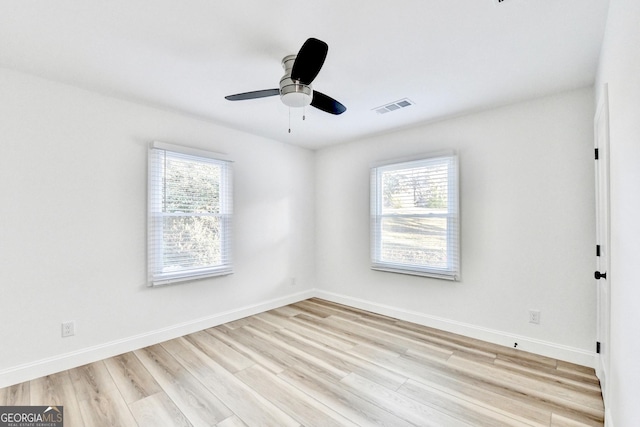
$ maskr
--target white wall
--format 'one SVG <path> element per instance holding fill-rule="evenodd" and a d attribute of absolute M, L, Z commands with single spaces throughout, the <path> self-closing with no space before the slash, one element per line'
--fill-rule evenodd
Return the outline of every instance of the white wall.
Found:
<path fill-rule="evenodd" d="M 314 152 L 237 132 L 214 124 L 96 94 L 0 68 L 0 387 L 16 382 L 168 338 L 266 308 L 306 297 L 314 286 L 314 232 Z M 154 289 L 146 287 L 146 184 L 147 144 L 155 140 L 227 153 L 234 162 L 235 212 L 235 275 Z M 61 339 L 61 321 L 76 320 L 77 334 L 73 337 Z"/>
<path fill-rule="evenodd" d="M 474 114 L 323 150 L 317 152 L 317 281 L 324 297 L 511 346 L 517 341 L 521 348 L 586 364 L 593 364 L 595 345 L 595 291 L 593 278 L 595 241 L 593 142 L 593 90 L 588 88 Z M 454 148 L 459 154 L 461 181 L 461 255 L 462 281 L 455 282 L 369 270 L 369 166 L 377 161 Z M 528 324 L 528 309 L 541 310 L 541 325 Z"/>
<path fill-rule="evenodd" d="M 0 387 L 145 345 L 313 295 L 317 295 L 510 345 L 588 364 L 593 357 L 595 298 L 592 281 L 594 234 L 592 135 L 593 93 L 588 88 L 313 152 L 227 129 L 208 122 L 107 97 L 0 68 L 0 314 Z M 235 275 L 155 289 L 145 287 L 146 171 L 146 146 L 152 139 L 228 153 L 235 162 Z M 458 283 L 371 271 L 368 264 L 369 164 L 376 161 L 449 148 L 459 150 L 461 170 L 462 243 L 462 281 Z M 60 338 L 60 322 L 75 319 L 78 333 L 72 338 Z M 542 324 L 533 326 L 527 322 L 529 308 L 542 310 Z"/>
<path fill-rule="evenodd" d="M 640 412 L 638 405 L 640 394 L 640 365 L 638 361 L 640 353 L 640 283 L 638 270 L 640 249 L 640 27 L 640 3 L 636 0 L 611 0 L 606 32 L 601 55 L 600 67 L 596 85 L 598 100 L 602 93 L 603 84 L 608 84 L 610 120 L 611 258 L 609 279 L 611 286 L 610 368 L 606 399 L 608 427 L 640 426 Z"/>

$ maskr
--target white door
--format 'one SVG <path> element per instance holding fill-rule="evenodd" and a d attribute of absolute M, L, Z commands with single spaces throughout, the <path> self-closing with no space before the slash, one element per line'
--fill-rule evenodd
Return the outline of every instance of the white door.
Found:
<path fill-rule="evenodd" d="M 606 402 L 607 393 L 609 382 L 609 350 L 610 292 L 611 272 L 609 271 L 610 251 L 609 184 L 609 125 L 608 90 L 605 84 L 596 112 L 594 123 L 595 144 L 597 160 L 595 160 L 596 194 L 596 252 L 596 270 L 594 275 L 597 292 L 597 337 L 600 351 L 597 364 L 597 372 Z"/>

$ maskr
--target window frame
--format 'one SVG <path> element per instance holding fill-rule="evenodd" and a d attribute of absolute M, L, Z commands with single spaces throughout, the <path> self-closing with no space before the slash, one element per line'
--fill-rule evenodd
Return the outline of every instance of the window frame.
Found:
<path fill-rule="evenodd" d="M 459 198 L 459 165 L 458 156 L 455 151 L 450 150 L 382 162 L 371 166 L 370 173 L 370 247 L 371 269 L 381 271 L 420 276 L 456 281 L 460 281 L 460 221 Z M 382 248 L 383 242 L 382 219 L 393 217 L 444 217 L 447 221 L 446 239 L 447 253 L 447 266 L 443 268 L 426 264 L 415 264 L 394 262 L 382 259 Z M 433 163 L 447 164 L 447 212 L 443 214 L 383 214 L 384 194 L 384 186 L 382 182 L 382 174 L 388 171 L 409 169 Z"/>
<path fill-rule="evenodd" d="M 233 274 L 233 268 L 231 248 L 233 201 L 233 181 L 232 162 L 223 154 L 177 145 L 155 141 L 149 144 L 148 154 L 147 219 L 148 224 L 147 241 L 147 264 L 148 286 L 153 287 L 182 282 L 224 275 Z M 218 213 L 174 213 L 164 212 L 163 203 L 163 184 L 165 175 L 163 165 L 159 164 L 162 154 L 182 157 L 198 162 L 216 164 L 220 166 L 220 176 L 218 201 L 220 205 Z M 164 243 L 161 224 L 164 218 L 180 216 L 197 217 L 215 216 L 220 218 L 220 229 L 221 263 L 207 266 L 187 269 L 178 271 L 162 271 Z"/>

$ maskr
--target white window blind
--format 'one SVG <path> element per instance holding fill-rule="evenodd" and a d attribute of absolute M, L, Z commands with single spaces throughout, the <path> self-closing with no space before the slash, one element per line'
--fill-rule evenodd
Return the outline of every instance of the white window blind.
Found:
<path fill-rule="evenodd" d="M 216 154 L 162 143 L 155 142 L 150 146 L 148 172 L 148 285 L 155 286 L 176 282 L 232 273 L 231 252 L 232 186 L 232 167 L 229 161 L 219 159 Z"/>
<path fill-rule="evenodd" d="M 459 230 L 457 157 L 454 153 L 375 167 L 371 169 L 371 260 L 373 269 L 401 273 L 427 276 L 452 280 L 459 280 Z"/>

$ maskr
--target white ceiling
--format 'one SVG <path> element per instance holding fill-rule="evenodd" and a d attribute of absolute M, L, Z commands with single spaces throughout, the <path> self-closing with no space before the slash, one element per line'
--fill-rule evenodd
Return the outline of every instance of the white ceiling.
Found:
<path fill-rule="evenodd" d="M 203 0 L 0 0 L 0 65 L 110 95 L 178 111 L 269 138 L 315 149 L 409 126 L 593 84 L 608 8 L 608 0 L 506 0 L 497 6 L 496 0 L 399 0 L 395 1 L 335 0 L 231 0 L 227 1 Z M 338 117 L 307 107 L 304 123 L 298 108 L 291 111 L 291 134 L 287 133 L 290 112 L 277 97 L 231 102 L 224 99 L 224 95 L 277 87 L 282 73 L 281 58 L 296 53 L 309 36 L 328 42 L 329 52 L 323 68 L 314 82 L 314 88 L 344 103 L 348 110 Z M 372 109 L 408 97 L 414 106 L 381 115 Z"/>

